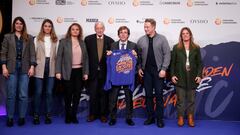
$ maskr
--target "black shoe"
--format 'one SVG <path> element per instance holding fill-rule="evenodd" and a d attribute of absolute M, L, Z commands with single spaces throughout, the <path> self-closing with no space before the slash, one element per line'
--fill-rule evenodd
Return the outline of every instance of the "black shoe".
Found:
<path fill-rule="evenodd" d="M 35 114 L 33 120 L 33 124 L 35 125 L 39 125 L 40 123 L 39 115 Z"/>
<path fill-rule="evenodd" d="M 70 124 L 71 122 L 71 117 L 67 115 L 65 117 L 65 122 L 66 124 Z"/>
<path fill-rule="evenodd" d="M 162 119 L 158 120 L 157 121 L 157 127 L 162 128 L 164 127 L 164 123 Z"/>
<path fill-rule="evenodd" d="M 155 123 L 155 119 L 153 118 L 148 118 L 148 119 L 144 121 L 144 125 L 149 125 Z"/>
<path fill-rule="evenodd" d="M 109 123 L 107 123 L 111 126 L 112 126 L 116 124 L 116 119 L 110 119 Z"/>
<path fill-rule="evenodd" d="M 72 119 L 72 123 L 76 124 L 80 123 L 79 122 L 76 116 L 73 116 Z"/>
<path fill-rule="evenodd" d="M 13 127 L 14 124 L 13 119 L 14 118 L 8 118 L 6 123 L 7 127 Z"/>
<path fill-rule="evenodd" d="M 130 126 L 132 126 L 136 124 L 131 120 L 133 119 L 126 119 L 126 123 Z"/>
<path fill-rule="evenodd" d="M 25 118 L 19 118 L 18 123 L 19 126 L 21 126 L 25 125 Z"/>
<path fill-rule="evenodd" d="M 52 123 L 51 116 L 49 113 L 47 115 L 46 113 L 45 120 L 45 124 L 51 124 Z"/>

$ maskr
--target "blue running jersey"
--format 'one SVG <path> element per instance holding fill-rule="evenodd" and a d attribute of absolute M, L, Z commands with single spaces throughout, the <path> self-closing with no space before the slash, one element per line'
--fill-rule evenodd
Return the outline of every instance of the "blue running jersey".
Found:
<path fill-rule="evenodd" d="M 112 85 L 120 86 L 123 85 L 129 85 L 130 89 L 134 91 L 135 74 L 136 65 L 137 61 L 135 56 L 133 55 L 131 50 L 114 50 L 111 55 L 107 57 L 107 75 L 106 82 L 104 88 L 106 90 L 107 90 L 111 89 Z"/>

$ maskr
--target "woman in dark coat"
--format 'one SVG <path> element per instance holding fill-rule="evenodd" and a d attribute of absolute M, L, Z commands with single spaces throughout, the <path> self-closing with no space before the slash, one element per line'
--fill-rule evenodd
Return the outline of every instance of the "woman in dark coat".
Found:
<path fill-rule="evenodd" d="M 171 65 L 171 76 L 172 82 L 176 85 L 177 101 L 177 105 L 178 125 L 183 127 L 184 123 L 184 118 L 185 110 L 186 110 L 188 118 L 188 124 L 191 128 L 195 126 L 193 117 L 194 113 L 195 99 L 195 90 L 200 82 L 201 81 L 202 71 L 202 62 L 201 58 L 200 47 L 193 42 L 193 36 L 191 30 L 187 27 L 185 27 L 181 29 L 179 38 L 179 42 L 173 47 Z M 185 105 L 186 102 L 186 107 Z"/>

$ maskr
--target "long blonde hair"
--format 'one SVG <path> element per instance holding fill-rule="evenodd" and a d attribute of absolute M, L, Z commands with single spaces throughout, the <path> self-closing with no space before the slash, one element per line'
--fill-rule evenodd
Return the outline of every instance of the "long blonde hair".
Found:
<path fill-rule="evenodd" d="M 44 27 L 45 23 L 50 23 L 52 28 L 51 27 L 50 37 L 52 42 L 55 43 L 56 43 L 58 39 L 56 34 L 55 31 L 53 23 L 50 19 L 45 19 L 42 23 L 40 31 L 37 38 L 38 41 L 43 41 L 44 43 L 44 38 L 45 34 L 44 31 Z"/>

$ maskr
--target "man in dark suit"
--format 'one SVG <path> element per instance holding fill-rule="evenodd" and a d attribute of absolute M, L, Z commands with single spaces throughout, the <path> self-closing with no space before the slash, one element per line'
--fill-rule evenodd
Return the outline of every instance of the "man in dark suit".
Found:
<path fill-rule="evenodd" d="M 109 98 L 109 104 L 110 118 L 109 125 L 112 126 L 116 124 L 116 120 L 117 106 L 118 96 L 119 92 L 121 89 L 124 90 L 125 95 L 126 107 L 126 112 L 127 114 L 126 119 L 126 123 L 131 126 L 135 125 L 135 124 L 132 120 L 133 106 L 132 95 L 132 91 L 130 90 L 128 85 L 119 86 L 113 85 L 111 91 L 110 89 Z M 127 49 L 132 50 L 133 55 L 137 57 L 137 45 L 134 43 L 130 41 L 128 41 L 128 38 L 130 34 L 130 32 L 129 28 L 125 26 L 121 26 L 118 30 L 118 35 L 120 39 L 119 41 L 115 42 L 111 45 L 111 51 L 109 51 L 108 50 L 107 55 L 111 55 L 113 50 L 123 50 Z"/>
<path fill-rule="evenodd" d="M 89 59 L 89 73 L 88 88 L 90 96 L 90 106 L 89 115 L 87 121 L 91 122 L 98 118 L 104 123 L 107 122 L 107 103 L 108 97 L 107 93 L 103 89 L 106 78 L 106 51 L 110 49 L 110 45 L 115 41 L 110 37 L 106 36 L 104 33 L 105 28 L 103 23 L 101 22 L 96 22 L 95 25 L 95 30 L 96 34 L 94 34 L 90 35 L 85 38 L 85 41 L 87 48 Z"/>

